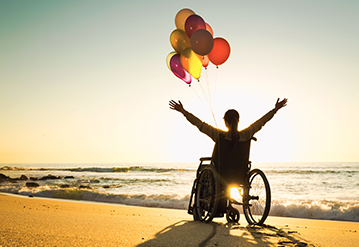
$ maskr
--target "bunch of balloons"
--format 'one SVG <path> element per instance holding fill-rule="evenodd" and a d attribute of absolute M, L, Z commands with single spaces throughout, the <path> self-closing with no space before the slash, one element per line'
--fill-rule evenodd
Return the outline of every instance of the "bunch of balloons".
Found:
<path fill-rule="evenodd" d="M 203 20 L 200 16 L 195 14 L 192 10 L 186 8 L 181 10 L 176 14 L 175 21 L 176 29 L 170 34 L 170 43 L 175 51 L 168 54 L 166 61 L 169 69 L 179 78 L 188 84 L 192 82 L 191 75 L 196 79 L 200 78 L 202 67 L 207 68 L 209 62 L 217 66 L 217 67 L 227 61 L 230 54 L 230 44 L 222 37 L 213 38 L 213 31 L 210 25 Z"/>

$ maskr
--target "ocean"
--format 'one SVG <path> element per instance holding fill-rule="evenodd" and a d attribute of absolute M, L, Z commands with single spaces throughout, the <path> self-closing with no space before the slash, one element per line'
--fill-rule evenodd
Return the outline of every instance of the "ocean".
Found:
<path fill-rule="evenodd" d="M 24 175 L 30 180 L 1 180 L 0 185 L 0 192 L 28 196 L 113 203 L 138 206 L 183 209 L 187 209 L 190 193 L 199 163 L 151 163 L 147 164 L 20 164 L 16 165 L 0 164 L 0 173 L 14 179 Z M 252 162 L 252 168 L 258 168 L 264 171 L 271 185 L 272 201 L 270 215 L 275 216 L 347 221 L 359 222 L 359 162 L 343 163 L 335 162 L 321 163 L 300 162 L 292 163 L 258 163 Z M 37 183 L 38 187 L 26 187 L 27 182 Z"/>

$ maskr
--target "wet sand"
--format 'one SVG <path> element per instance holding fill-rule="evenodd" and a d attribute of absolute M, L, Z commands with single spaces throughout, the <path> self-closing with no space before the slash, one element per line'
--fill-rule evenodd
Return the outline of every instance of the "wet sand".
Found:
<path fill-rule="evenodd" d="M 357 246 L 359 239 L 359 223 L 277 217 L 269 217 L 263 227 L 249 226 L 242 215 L 239 224 L 227 224 L 225 218 L 217 218 L 210 224 L 193 221 L 192 216 L 187 214 L 186 210 L 167 209 L 125 206 L 114 204 L 106 204 L 24 197 L 0 194 L 0 246 Z"/>

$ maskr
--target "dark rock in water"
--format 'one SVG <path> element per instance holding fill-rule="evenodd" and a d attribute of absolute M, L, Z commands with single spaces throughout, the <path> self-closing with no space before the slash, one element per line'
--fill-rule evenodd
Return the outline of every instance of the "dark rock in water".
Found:
<path fill-rule="evenodd" d="M 9 179 L 9 177 L 5 175 L 0 173 L 0 180 L 4 180 Z"/>
<path fill-rule="evenodd" d="M 74 176 L 65 176 L 64 179 L 74 179 Z"/>
<path fill-rule="evenodd" d="M 86 185 L 81 185 L 80 184 L 79 189 L 91 189 L 91 187 Z"/>
<path fill-rule="evenodd" d="M 96 179 L 91 182 L 93 183 L 100 183 L 100 181 Z"/>
<path fill-rule="evenodd" d="M 18 179 L 21 180 L 28 180 L 28 177 L 24 175 L 20 175 L 22 176 Z"/>
<path fill-rule="evenodd" d="M 67 188 L 71 187 L 67 184 L 62 184 L 64 185 L 60 185 L 60 188 Z"/>
<path fill-rule="evenodd" d="M 54 176 L 50 174 L 48 175 L 43 177 L 38 180 L 49 180 L 56 179 L 60 179 L 60 177 L 58 177 Z"/>
<path fill-rule="evenodd" d="M 26 182 L 26 186 L 32 188 L 39 187 L 39 184 L 32 182 Z"/>
<path fill-rule="evenodd" d="M 7 181 L 11 182 L 12 183 L 18 183 L 16 182 L 20 179 L 16 178 L 12 178 L 3 174 L 0 174 L 0 182 Z"/>
<path fill-rule="evenodd" d="M 30 180 L 33 181 L 38 181 L 39 179 L 35 177 L 30 177 Z"/>
<path fill-rule="evenodd" d="M 107 185 L 106 185 L 102 187 L 106 189 L 109 188 L 111 187 Z"/>

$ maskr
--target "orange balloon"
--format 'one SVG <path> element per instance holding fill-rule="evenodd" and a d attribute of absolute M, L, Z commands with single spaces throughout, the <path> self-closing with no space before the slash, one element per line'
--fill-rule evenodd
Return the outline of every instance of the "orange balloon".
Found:
<path fill-rule="evenodd" d="M 209 63 L 209 61 L 208 56 L 202 56 L 197 54 L 198 58 L 201 60 L 203 68 L 204 66 L 205 68 L 206 70 Z"/>
<path fill-rule="evenodd" d="M 208 55 L 209 60 L 215 65 L 218 65 L 216 66 L 223 64 L 229 58 L 230 52 L 230 46 L 228 42 L 223 38 L 215 38 L 214 41 L 213 49 L 212 50 Z"/>
<path fill-rule="evenodd" d="M 170 36 L 170 42 L 175 51 L 180 54 L 185 48 L 190 47 L 190 40 L 187 35 L 185 31 L 178 29 L 177 29 L 173 31 Z"/>
<path fill-rule="evenodd" d="M 184 8 L 177 13 L 175 17 L 175 24 L 177 29 L 185 30 L 185 23 L 188 17 L 196 13 L 191 10 L 192 9 Z"/>
<path fill-rule="evenodd" d="M 183 68 L 196 79 L 199 79 L 201 74 L 202 67 L 202 63 L 200 59 L 196 53 L 190 48 L 185 48 L 181 54 L 180 59 Z"/>
<path fill-rule="evenodd" d="M 207 68 L 207 67 L 209 63 L 209 61 L 208 56 L 201 56 L 200 58 L 202 62 L 202 66 L 206 68 Z"/>
<path fill-rule="evenodd" d="M 213 30 L 209 24 L 208 23 L 204 23 L 206 24 L 206 30 L 210 32 L 212 35 L 213 37 L 214 35 Z"/>

